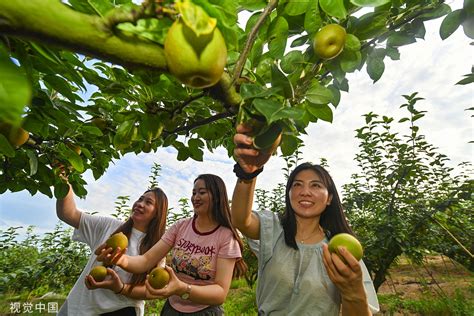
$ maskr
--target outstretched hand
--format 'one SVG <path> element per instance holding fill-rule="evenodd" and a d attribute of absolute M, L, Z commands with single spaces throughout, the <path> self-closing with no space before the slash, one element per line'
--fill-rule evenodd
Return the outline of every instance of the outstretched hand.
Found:
<path fill-rule="evenodd" d="M 181 295 L 186 287 L 186 284 L 178 279 L 172 268 L 168 266 L 164 266 L 170 276 L 169 282 L 166 286 L 161 289 L 156 289 L 151 286 L 148 280 L 149 274 L 145 282 L 146 290 L 146 295 L 147 299 L 163 299 L 168 297 L 172 295 Z"/>
<path fill-rule="evenodd" d="M 121 290 L 123 286 L 123 282 L 122 281 L 118 275 L 113 269 L 107 268 L 107 276 L 110 276 L 110 278 L 108 277 L 103 281 L 99 282 L 95 281 L 95 280 L 91 275 L 87 275 L 85 278 L 85 283 L 86 287 L 90 290 L 95 290 L 93 289 L 101 288 L 108 289 L 116 293 L 120 291 Z"/>
<path fill-rule="evenodd" d="M 363 283 L 363 279 L 362 270 L 359 262 L 346 248 L 341 246 L 338 250 L 341 255 L 347 263 L 347 265 L 336 253 L 330 253 L 328 249 L 328 244 L 323 244 L 323 261 L 330 279 L 340 291 L 343 297 L 350 300 L 361 299 L 361 298 L 365 299 L 365 291 Z"/>
<path fill-rule="evenodd" d="M 115 251 L 110 247 L 109 247 L 104 243 L 95 250 L 95 254 L 97 255 L 97 260 L 107 266 L 113 265 L 117 265 L 123 268 L 127 261 L 127 255 L 125 255 L 127 248 L 123 249 L 123 250 L 119 247 L 116 248 Z"/>
<path fill-rule="evenodd" d="M 236 133 L 234 136 L 234 142 L 236 146 L 234 150 L 234 158 L 239 164 L 244 171 L 248 173 L 252 173 L 261 168 L 269 159 L 278 146 L 281 139 L 281 135 L 271 148 L 267 150 L 260 150 L 256 149 L 253 145 L 253 138 L 248 135 L 252 132 L 252 128 L 244 124 L 239 124 L 236 128 Z"/>

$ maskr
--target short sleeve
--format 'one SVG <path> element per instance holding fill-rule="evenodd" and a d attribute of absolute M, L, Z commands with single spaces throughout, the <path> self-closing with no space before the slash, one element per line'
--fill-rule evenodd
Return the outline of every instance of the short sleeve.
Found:
<path fill-rule="evenodd" d="M 218 257 L 223 258 L 241 258 L 242 256 L 240 248 L 238 241 L 234 237 L 231 230 L 227 228 L 222 227 L 223 231 L 223 232 L 220 237 L 222 241 L 222 242 L 219 248 Z"/>
<path fill-rule="evenodd" d="M 170 227 L 170 228 L 166 230 L 161 239 L 162 240 L 167 244 L 172 247 L 174 246 L 179 231 L 182 225 L 185 223 L 186 219 L 182 219 L 177 222 Z"/>
<path fill-rule="evenodd" d="M 260 262 L 262 267 L 272 256 L 273 252 L 273 248 L 282 230 L 279 219 L 277 214 L 271 211 L 265 210 L 261 210 L 263 211 L 254 212 L 258 217 L 260 221 L 260 240 L 247 239 L 250 248 L 257 256 Z"/>
<path fill-rule="evenodd" d="M 362 260 L 361 262 L 361 266 L 363 274 L 363 280 L 369 306 L 372 312 L 372 313 L 376 313 L 380 311 L 380 308 L 376 292 L 371 278 L 367 268 L 364 262 Z"/>
<path fill-rule="evenodd" d="M 111 229 L 114 230 L 119 227 L 122 223 L 121 221 L 111 217 L 93 215 L 86 213 L 82 213 L 79 225 L 79 228 L 75 229 L 73 234 L 72 239 L 76 241 L 83 242 L 89 245 L 92 249 L 96 249 L 100 244 L 104 242 L 106 235 Z"/>

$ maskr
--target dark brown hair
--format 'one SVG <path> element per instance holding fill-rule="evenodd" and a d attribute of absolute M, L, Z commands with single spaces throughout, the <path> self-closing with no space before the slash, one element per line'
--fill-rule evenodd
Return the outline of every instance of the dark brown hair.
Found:
<path fill-rule="evenodd" d="M 194 182 L 200 179 L 204 181 L 206 188 L 210 193 L 212 197 L 212 204 L 211 217 L 219 224 L 230 229 L 232 231 L 234 238 L 238 241 L 241 252 L 243 255 L 243 243 L 236 229 L 231 225 L 231 215 L 228 197 L 224 181 L 218 176 L 211 174 L 201 174 L 196 178 Z M 241 256 L 235 263 L 233 274 L 233 278 L 238 278 L 243 277 L 247 269 L 247 265 Z"/>
<path fill-rule="evenodd" d="M 299 165 L 291 172 L 286 185 L 285 200 L 286 206 L 281 218 L 281 223 L 284 231 L 285 243 L 291 248 L 298 249 L 295 238 L 296 234 L 296 217 L 290 201 L 290 191 L 295 178 L 297 174 L 304 170 L 313 170 L 321 179 L 321 180 L 326 187 L 330 196 L 332 196 L 331 202 L 325 209 L 321 215 L 319 223 L 325 232 L 328 239 L 333 235 L 340 233 L 347 233 L 354 235 L 348 223 L 344 214 L 343 209 L 336 187 L 332 178 L 326 170 L 321 166 L 307 162 Z"/>
<path fill-rule="evenodd" d="M 139 254 L 141 255 L 147 252 L 154 244 L 160 240 L 166 229 L 166 222 L 168 210 L 168 200 L 166 195 L 161 188 L 151 188 L 143 193 L 153 192 L 155 196 L 155 208 L 156 214 L 149 224 L 145 236 L 143 237 L 139 246 Z M 140 274 L 132 274 L 129 282 L 131 286 L 127 288 L 129 293 L 137 285 L 144 284 L 147 273 L 151 271 Z M 133 220 L 130 216 L 127 221 L 118 228 L 113 234 L 120 232 L 123 232 L 129 239 L 131 234 L 133 226 Z"/>

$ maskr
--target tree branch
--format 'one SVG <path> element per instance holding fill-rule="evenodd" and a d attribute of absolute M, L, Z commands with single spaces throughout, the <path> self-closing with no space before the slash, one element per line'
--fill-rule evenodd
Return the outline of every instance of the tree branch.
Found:
<path fill-rule="evenodd" d="M 233 83 L 239 78 L 241 74 L 247 57 L 255 41 L 256 36 L 261 26 L 265 20 L 278 5 L 278 0 L 270 0 L 268 4 L 252 29 L 249 34 L 243 50 L 236 64 L 234 71 L 233 78 Z"/>
<path fill-rule="evenodd" d="M 187 133 L 193 129 L 197 127 L 205 125 L 213 122 L 223 118 L 230 117 L 235 115 L 235 113 L 229 112 L 223 112 L 215 115 L 193 123 L 191 124 L 179 127 L 172 131 L 166 132 L 164 132 L 163 139 L 167 137 L 166 136 L 170 134 L 174 134 L 179 132 L 183 132 L 183 131 Z"/>
<path fill-rule="evenodd" d="M 112 33 L 108 26 L 109 21 L 98 16 L 93 16 L 75 11 L 57 0 L 9 0 L 0 2 L 0 34 L 25 38 L 42 43 L 46 43 L 124 66 L 129 69 L 143 68 L 166 71 L 166 61 L 163 49 L 160 45 L 134 37 L 122 38 Z"/>

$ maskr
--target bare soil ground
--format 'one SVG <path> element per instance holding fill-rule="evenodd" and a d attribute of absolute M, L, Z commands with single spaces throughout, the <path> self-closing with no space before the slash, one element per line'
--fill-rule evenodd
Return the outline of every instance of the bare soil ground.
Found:
<path fill-rule="evenodd" d="M 434 294 L 443 293 L 450 296 L 454 293 L 456 289 L 460 289 L 467 294 L 474 281 L 474 275 L 461 265 L 444 256 L 427 256 L 425 263 L 421 266 L 415 266 L 403 258 L 397 266 L 390 269 L 390 275 L 385 283 L 380 288 L 378 292 L 381 294 L 401 294 L 404 298 L 411 299 L 415 299 L 428 291 Z"/>
<path fill-rule="evenodd" d="M 378 294 L 395 294 L 403 299 L 411 299 L 416 300 L 430 294 L 435 297 L 453 297 L 458 288 L 466 298 L 470 300 L 474 300 L 474 274 L 458 263 L 447 257 L 441 256 L 428 256 L 422 265 L 415 265 L 403 258 L 397 265 L 390 269 L 390 274 L 387 278 L 387 280 L 379 289 Z M 390 315 L 415 315 L 417 314 L 397 313 Z M 383 315 L 385 309 L 383 305 L 381 307 Z"/>

